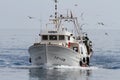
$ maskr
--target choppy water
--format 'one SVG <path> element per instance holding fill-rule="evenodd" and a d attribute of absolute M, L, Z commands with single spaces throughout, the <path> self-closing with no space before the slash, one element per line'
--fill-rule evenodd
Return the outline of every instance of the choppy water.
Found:
<path fill-rule="evenodd" d="M 29 56 L 28 52 L 27 51 L 28 47 L 34 42 L 38 40 L 37 35 L 39 32 L 39 30 L 33 30 L 27 29 L 29 30 L 19 29 L 2 29 L 0 34 L 0 80 L 107 80 L 105 79 L 114 80 L 119 80 L 120 78 L 119 73 L 120 75 L 120 40 L 119 33 L 120 35 L 120 30 L 91 30 L 87 31 L 90 38 L 93 41 L 94 53 L 91 60 L 90 67 L 84 68 L 77 67 L 73 66 L 72 67 L 68 66 L 57 66 L 49 67 L 39 68 L 31 65 L 28 60 Z M 107 35 L 104 33 L 108 33 Z"/>

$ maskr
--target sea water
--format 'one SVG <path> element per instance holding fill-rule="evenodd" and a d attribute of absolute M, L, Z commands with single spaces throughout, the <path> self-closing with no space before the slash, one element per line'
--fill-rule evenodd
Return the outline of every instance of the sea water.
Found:
<path fill-rule="evenodd" d="M 120 78 L 119 73 L 120 75 L 120 40 L 119 33 L 120 35 L 120 30 L 102 30 L 98 29 L 86 30 L 84 31 L 88 32 L 88 36 L 89 36 L 93 43 L 93 47 L 94 53 L 91 59 L 90 63 L 90 67 L 83 68 L 85 67 L 67 66 L 61 65 L 61 66 L 41 67 L 32 66 L 30 62 L 29 64 L 29 56 L 28 51 L 27 51 L 29 46 L 33 44 L 35 42 L 39 41 L 38 34 L 39 34 L 39 30 L 37 29 L 1 29 L 0 32 L 1 32 L 0 35 L 0 80 L 107 80 L 119 80 Z"/>

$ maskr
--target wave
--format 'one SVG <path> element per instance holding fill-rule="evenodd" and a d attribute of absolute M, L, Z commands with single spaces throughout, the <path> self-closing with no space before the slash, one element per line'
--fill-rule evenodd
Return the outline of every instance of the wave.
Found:
<path fill-rule="evenodd" d="M 47 70 L 56 69 L 65 69 L 74 70 L 72 69 L 77 70 L 93 70 L 98 69 L 98 67 L 92 66 L 88 67 L 84 67 L 74 66 L 67 66 L 65 65 L 53 66 L 42 65 L 38 66 L 32 66 L 34 65 L 27 66 L 23 65 L 25 66 L 12 66 L 9 68 L 22 69 L 49 69 Z"/>
<path fill-rule="evenodd" d="M 73 69 L 86 70 L 91 70 L 98 69 L 98 67 L 94 66 L 85 67 L 75 66 L 71 66 L 62 65 L 58 66 L 53 66 L 54 69 Z"/>
<path fill-rule="evenodd" d="M 93 58 L 92 56 L 91 63 L 89 63 L 93 66 L 96 66 L 101 68 L 110 69 L 120 69 L 120 61 L 119 63 L 120 59 L 120 57 L 119 59 L 120 55 L 117 50 L 117 54 L 115 51 L 100 51 L 102 52 L 98 52 L 94 53 Z"/>

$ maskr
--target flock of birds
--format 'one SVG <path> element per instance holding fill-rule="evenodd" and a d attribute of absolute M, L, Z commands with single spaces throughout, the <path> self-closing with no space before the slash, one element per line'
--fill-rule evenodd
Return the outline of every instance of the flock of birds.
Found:
<path fill-rule="evenodd" d="M 100 26 L 104 26 L 106 25 L 102 22 L 98 22 L 96 23 Z M 80 18 L 81 16 L 81 20 L 85 20 L 83 18 L 84 13 L 81 13 Z M 29 19 L 37 19 L 35 17 L 27 16 Z M 108 36 L 108 33 L 107 32 L 103 33 Z M 78 6 L 78 4 L 74 4 L 74 6 Z M 82 24 L 81 27 L 82 27 L 86 24 Z M 57 0 L 53 0 L 55 1 Z"/>
<path fill-rule="evenodd" d="M 104 26 L 106 25 L 102 22 L 98 22 L 96 23 L 100 26 Z M 80 15 L 81 19 L 82 21 L 83 19 L 83 17 L 84 13 L 81 13 L 81 17 Z M 108 33 L 106 31 L 105 34 L 106 35 L 108 36 Z M 86 24 L 82 24 L 81 27 L 85 25 Z M 78 6 L 78 4 L 73 5 L 76 6 Z"/>

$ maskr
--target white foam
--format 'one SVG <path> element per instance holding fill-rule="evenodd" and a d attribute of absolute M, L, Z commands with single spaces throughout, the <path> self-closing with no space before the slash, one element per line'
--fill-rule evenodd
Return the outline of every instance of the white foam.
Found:
<path fill-rule="evenodd" d="M 63 65 L 59 66 L 54 66 L 54 69 L 76 69 L 87 70 L 98 69 L 98 67 L 90 66 L 92 67 L 86 67 L 74 66 L 68 66 Z"/>
<path fill-rule="evenodd" d="M 31 65 L 33 66 L 11 66 L 11 68 L 24 69 L 30 69 L 35 68 L 48 69 L 74 69 L 87 70 L 91 70 L 98 69 L 98 67 L 93 66 L 87 67 L 73 66 L 60 65 L 56 66 L 47 66 L 45 65 L 35 66 Z"/>

